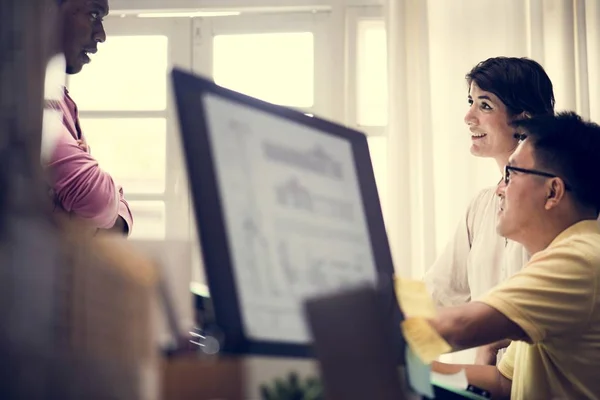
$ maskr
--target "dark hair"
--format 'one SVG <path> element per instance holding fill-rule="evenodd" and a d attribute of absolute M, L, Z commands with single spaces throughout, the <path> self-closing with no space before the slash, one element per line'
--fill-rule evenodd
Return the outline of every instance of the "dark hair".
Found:
<path fill-rule="evenodd" d="M 504 103 L 508 110 L 510 116 L 515 116 L 525 112 L 531 116 L 554 114 L 555 101 L 552 82 L 541 65 L 535 61 L 527 58 L 503 57 L 496 57 L 480 62 L 465 76 L 470 88 L 471 83 L 475 82 L 480 89 L 494 94 Z"/>
<path fill-rule="evenodd" d="M 594 123 L 586 121 L 573 112 L 562 112 L 554 116 L 543 116 L 513 121 L 512 125 L 523 130 L 524 136 L 533 146 L 535 163 L 536 167 L 555 174 L 560 177 L 572 187 L 573 194 L 580 204 L 587 207 L 593 207 L 600 212 L 600 187 L 599 183 L 600 163 L 600 126 Z"/>

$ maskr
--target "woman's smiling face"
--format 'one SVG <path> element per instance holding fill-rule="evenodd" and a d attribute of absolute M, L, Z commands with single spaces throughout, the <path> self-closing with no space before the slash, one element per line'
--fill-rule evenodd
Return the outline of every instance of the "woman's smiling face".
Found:
<path fill-rule="evenodd" d="M 506 155 L 506 158 L 517 147 L 517 141 L 514 136 L 514 129 L 510 125 L 511 118 L 505 105 L 497 96 L 490 92 L 484 91 L 479 88 L 475 81 L 471 81 L 468 99 L 469 105 L 469 109 L 464 118 L 465 123 L 469 126 L 472 141 L 471 152 L 474 156 L 496 158 Z"/>

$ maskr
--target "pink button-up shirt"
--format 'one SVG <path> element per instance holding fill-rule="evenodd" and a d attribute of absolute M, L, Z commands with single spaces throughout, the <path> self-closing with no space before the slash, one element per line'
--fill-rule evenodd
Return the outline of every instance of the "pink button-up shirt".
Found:
<path fill-rule="evenodd" d="M 49 160 L 45 167 L 50 178 L 50 182 L 55 201 L 65 211 L 73 214 L 100 229 L 108 229 L 113 227 L 119 216 L 123 218 L 127 224 L 130 233 L 133 225 L 133 218 L 128 204 L 124 198 L 122 187 L 116 184 L 108 173 L 101 169 L 97 161 L 77 143 L 77 139 L 85 141 L 80 128 L 77 108 L 66 89 L 63 100 L 52 105 L 63 113 L 63 123 L 62 130 L 57 137 Z"/>

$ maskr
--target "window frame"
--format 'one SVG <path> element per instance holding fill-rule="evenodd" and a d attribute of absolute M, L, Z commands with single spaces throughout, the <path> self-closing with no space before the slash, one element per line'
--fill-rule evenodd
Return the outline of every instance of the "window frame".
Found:
<path fill-rule="evenodd" d="M 324 11 L 320 12 L 276 12 L 261 14 L 255 14 L 251 13 L 232 16 L 213 18 L 193 18 L 193 54 L 192 69 L 195 73 L 209 77 L 213 77 L 213 38 L 218 35 L 302 32 L 312 32 L 314 36 L 314 102 L 312 106 L 297 108 L 302 112 L 330 118 L 332 114 L 332 94 L 330 78 L 332 69 L 330 59 L 331 41 L 327 39 L 330 20 L 330 12 Z"/>
<path fill-rule="evenodd" d="M 358 123 L 358 68 L 359 46 L 359 23 L 365 21 L 385 22 L 383 5 L 356 5 L 346 7 L 345 16 L 346 57 L 345 68 L 345 83 L 346 93 L 344 107 L 345 121 L 349 126 L 366 134 L 368 142 L 375 177 L 382 179 L 377 182 L 379 195 L 385 221 L 389 205 L 387 185 L 388 175 L 388 167 L 387 146 L 388 142 L 387 131 L 387 125 L 377 126 L 363 126 Z M 386 152 L 382 162 L 373 157 L 382 147 Z"/>
<path fill-rule="evenodd" d="M 347 44 L 346 49 L 347 53 L 346 72 L 346 88 L 345 119 L 349 126 L 363 132 L 369 136 L 386 136 L 387 132 L 387 125 L 377 126 L 363 126 L 358 123 L 358 75 L 359 39 L 359 23 L 365 21 L 384 21 L 384 11 L 382 6 L 349 6 L 346 10 L 346 28 L 345 33 Z"/>

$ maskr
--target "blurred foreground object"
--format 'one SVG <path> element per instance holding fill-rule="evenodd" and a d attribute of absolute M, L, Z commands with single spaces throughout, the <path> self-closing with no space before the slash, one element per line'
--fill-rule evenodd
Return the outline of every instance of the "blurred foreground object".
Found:
<path fill-rule="evenodd" d="M 286 379 L 277 378 L 273 383 L 261 385 L 261 392 L 262 400 L 323 400 L 324 398 L 322 385 L 320 379 L 313 377 L 301 380 L 296 373 L 290 373 Z"/>
<path fill-rule="evenodd" d="M 156 292 L 156 272 L 152 263 L 129 248 L 127 243 L 116 237 L 92 238 L 78 222 L 53 216 L 41 173 L 40 152 L 44 90 L 44 72 L 49 58 L 58 53 L 58 14 L 55 0 L 1 0 L 0 5 L 0 360 L 0 399 L 151 399 L 156 397 L 159 379 L 151 310 Z"/>
<path fill-rule="evenodd" d="M 41 223 L 29 221 L 26 227 L 15 229 L 9 238 L 12 250 L 2 255 L 2 300 L 0 356 L 3 360 L 0 380 L 2 384 L 0 398 L 50 398 L 73 399 L 89 398 L 134 399 L 153 399 L 158 397 L 159 374 L 156 341 L 153 335 L 152 308 L 156 291 L 156 274 L 152 264 L 131 250 L 124 239 L 106 236 L 94 239 L 82 234 L 81 226 L 66 219 L 55 231 Z M 4 292 L 10 283 L 13 290 Z"/>

